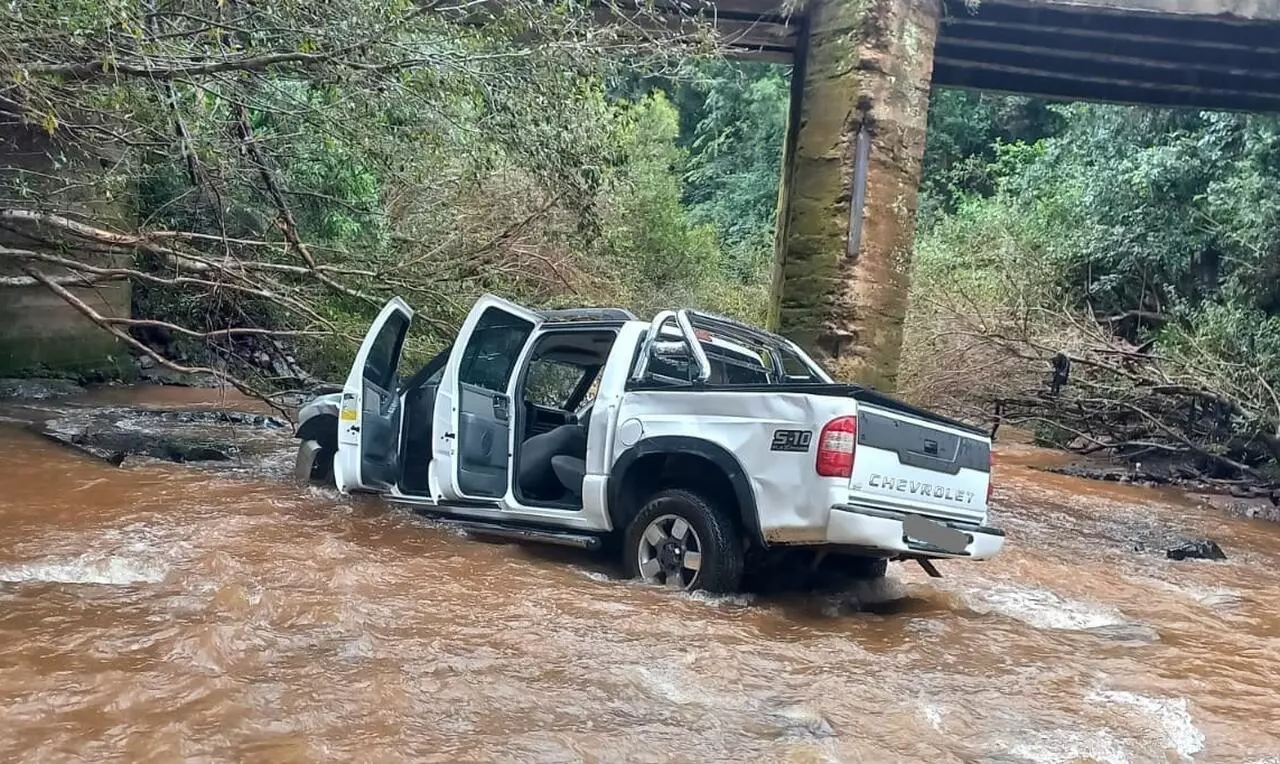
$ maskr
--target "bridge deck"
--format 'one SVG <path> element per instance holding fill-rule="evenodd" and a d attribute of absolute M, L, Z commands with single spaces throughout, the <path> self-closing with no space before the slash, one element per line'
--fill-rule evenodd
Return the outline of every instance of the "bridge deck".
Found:
<path fill-rule="evenodd" d="M 1017 93 L 1064 100 L 1083 100 L 1241 111 L 1280 112 L 1280 0 L 979 0 L 944 0 L 933 73 L 934 85 Z M 776 0 L 725 0 L 696 9 L 669 0 L 666 6 L 674 16 L 698 13 L 714 18 L 723 40 L 740 57 L 791 62 L 804 21 L 803 9 L 789 12 Z"/>

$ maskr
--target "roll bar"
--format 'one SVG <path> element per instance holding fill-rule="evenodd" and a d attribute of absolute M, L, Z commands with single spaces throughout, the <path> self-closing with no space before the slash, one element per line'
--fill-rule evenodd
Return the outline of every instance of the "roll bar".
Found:
<path fill-rule="evenodd" d="M 728 318 L 686 309 L 661 311 L 652 320 L 631 375 L 631 381 L 641 382 L 647 377 L 653 353 L 660 345 L 664 331 L 670 336 L 672 327 L 682 338 L 672 343 L 687 345 L 698 368 L 696 381 L 705 382 L 711 377 L 711 366 L 697 334 L 697 329 L 702 328 L 729 341 L 749 346 L 755 345 L 768 351 L 775 375 L 781 382 L 788 379 L 781 355 L 788 354 L 799 360 L 806 367 L 813 378 L 829 384 L 834 381 L 830 374 L 792 341 L 779 335 Z"/>
<path fill-rule="evenodd" d="M 711 376 L 710 363 L 696 335 L 687 310 L 674 311 L 666 310 L 657 314 L 652 321 L 646 337 L 643 343 L 631 376 L 631 381 L 642 381 L 647 374 L 654 347 L 659 342 L 662 330 L 667 323 L 674 320 L 677 328 L 691 352 L 698 366 L 697 381 L 706 382 Z"/>

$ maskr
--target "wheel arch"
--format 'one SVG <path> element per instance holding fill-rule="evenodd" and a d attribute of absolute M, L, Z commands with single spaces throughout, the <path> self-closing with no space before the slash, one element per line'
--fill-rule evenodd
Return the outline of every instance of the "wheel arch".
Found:
<path fill-rule="evenodd" d="M 620 455 L 610 470 L 607 492 L 608 509 L 613 527 L 622 531 L 640 509 L 644 498 L 662 489 L 674 487 L 724 489 L 735 502 L 735 513 L 752 543 L 766 546 L 760 528 L 756 501 L 748 476 L 736 456 L 722 446 L 705 439 L 688 436 L 657 436 L 641 440 Z"/>
<path fill-rule="evenodd" d="M 328 449 L 337 450 L 338 441 L 338 419 L 336 407 L 332 411 L 320 410 L 313 412 L 310 417 L 302 421 L 293 437 L 303 441 L 313 440 Z"/>

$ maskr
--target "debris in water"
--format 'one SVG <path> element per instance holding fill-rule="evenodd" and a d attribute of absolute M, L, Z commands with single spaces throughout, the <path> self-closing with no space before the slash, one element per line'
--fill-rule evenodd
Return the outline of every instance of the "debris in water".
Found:
<path fill-rule="evenodd" d="M 1177 560 L 1194 559 L 1223 560 L 1227 559 L 1226 555 L 1217 543 L 1208 539 L 1190 540 L 1167 550 L 1166 554 L 1169 559 Z"/>

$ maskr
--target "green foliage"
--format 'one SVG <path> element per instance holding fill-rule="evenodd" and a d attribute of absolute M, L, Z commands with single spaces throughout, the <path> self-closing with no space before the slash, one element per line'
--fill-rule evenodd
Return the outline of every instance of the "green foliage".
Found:
<path fill-rule="evenodd" d="M 653 93 L 634 105 L 620 104 L 619 149 L 623 159 L 609 181 L 615 207 L 614 224 L 604 233 L 600 248 L 634 295 L 652 290 L 653 296 L 647 302 L 692 294 L 709 276 L 720 270 L 720 256 L 712 227 L 693 225 L 682 206 L 682 188 L 677 173 L 685 160 L 685 153 L 674 144 L 679 131 L 675 111 L 661 93 Z"/>
<path fill-rule="evenodd" d="M 981 183 L 947 186 L 952 212 L 922 231 L 920 246 L 926 271 L 950 262 L 988 270 L 1016 256 L 1021 267 L 1037 267 L 1078 305 L 1105 314 L 1134 310 L 1166 312 L 1190 319 L 1202 304 L 1226 299 L 1273 315 L 1280 311 L 1280 297 L 1274 278 L 1280 271 L 1280 204 L 1280 122 L 1273 118 L 1204 113 L 1195 115 L 1110 106 L 1076 105 L 1048 107 L 1062 122 L 1054 135 L 1031 142 L 1003 143 L 1001 136 L 975 150 L 970 126 L 958 131 L 946 129 L 961 120 L 944 112 L 931 127 L 930 152 L 935 141 L 951 154 L 968 145 L 969 154 L 940 163 L 941 169 L 980 164 Z M 990 113 L 980 102 L 971 105 L 979 122 Z M 925 193 L 935 193 L 939 186 L 931 180 Z"/>
<path fill-rule="evenodd" d="M 698 85 L 704 96 L 699 119 L 692 131 L 691 158 L 686 176 L 689 192 L 687 197 L 694 220 L 712 223 L 720 233 L 722 244 L 726 247 L 734 273 L 743 283 L 753 283 L 771 258 L 778 183 L 789 99 L 789 80 L 779 68 L 759 65 L 747 70 L 736 70 L 730 64 L 718 62 L 706 72 L 709 77 Z"/>
<path fill-rule="evenodd" d="M 246 326 L 305 333 L 290 351 L 304 365 L 328 379 L 343 376 L 353 346 L 384 299 L 398 293 L 420 310 L 409 346 L 413 359 L 429 356 L 446 342 L 475 296 L 487 290 L 536 305 L 620 303 L 642 311 L 688 304 L 757 319 L 762 309 L 786 101 L 786 76 L 777 68 L 698 60 L 707 49 L 656 36 L 630 20 L 606 27 L 588 3 L 503 2 L 499 11 L 385 0 L 250 4 L 229 0 L 193 0 L 171 7 L 122 2 L 34 0 L 0 7 L 0 120 L 75 148 L 74 168 L 27 168 L 0 160 L 0 208 L 38 209 L 90 221 L 98 228 L 139 237 L 125 259 L 134 270 L 135 317 L 175 324 L 198 334 Z M 111 235 L 45 228 L 31 229 L 40 254 L 82 253 Z M 240 361 L 257 354 L 255 340 L 221 338 L 192 343 L 193 362 Z M 92 204 L 106 198 L 126 200 L 127 214 L 107 219 Z"/>
<path fill-rule="evenodd" d="M 680 124 L 676 144 L 686 152 L 678 169 L 683 181 L 683 201 L 693 222 L 712 225 L 725 258 L 723 266 L 747 288 L 761 284 L 772 256 L 775 209 L 789 99 L 789 73 L 785 68 L 772 64 L 716 60 L 692 63 L 680 77 L 647 76 L 632 69 L 611 88 L 615 98 L 640 99 L 653 92 L 662 92 L 674 107 Z"/>
<path fill-rule="evenodd" d="M 1184 319 L 1169 326 L 1160 335 L 1161 348 L 1170 358 L 1185 359 L 1196 367 L 1216 390 L 1255 390 L 1260 394 L 1271 395 L 1261 387 L 1274 385 L 1280 378 L 1280 316 L 1270 315 L 1240 302 L 1216 301 L 1199 306 L 1185 314 Z"/>
<path fill-rule="evenodd" d="M 931 95 L 927 144 L 923 167 L 919 218 L 921 227 L 928 229 L 938 217 L 954 211 L 961 198 L 969 194 L 990 195 L 994 190 L 993 165 L 1001 148 L 1011 143 L 1033 142 L 1062 130 L 1063 119 L 1055 109 L 1043 101 L 1022 97 L 954 90 L 936 89 Z"/>
<path fill-rule="evenodd" d="M 1043 367 L 1028 366 L 1027 361 L 1065 346 L 1096 364 L 1083 371 L 1095 376 L 1091 406 L 1111 394 L 1127 401 L 1098 419 L 1120 422 L 1145 405 L 1158 413 L 1131 425 L 1134 438 L 1168 437 L 1189 427 L 1207 406 L 1234 406 L 1226 436 L 1217 425 L 1198 431 L 1196 448 L 1246 461 L 1258 459 L 1256 433 L 1273 430 L 1280 417 L 1280 274 L 1280 119 L 1269 116 L 1183 112 L 1084 104 L 1044 106 L 1026 102 L 1011 112 L 1007 102 L 943 93 L 936 98 L 930 126 L 930 173 L 922 206 L 933 214 L 919 232 L 916 251 L 908 367 L 928 373 L 920 353 L 939 353 L 947 343 L 938 340 L 962 321 L 987 349 L 1017 339 L 1023 349 L 992 363 L 1012 363 L 997 382 L 971 382 L 969 391 L 975 398 L 1011 396 L 1018 385 L 1041 386 Z M 1151 400 L 1151 386 L 1171 386 L 1192 401 Z M 1075 432 L 1041 420 L 1039 430 L 1057 432 L 1054 442 L 1074 440 Z M 1117 358 L 1139 358 L 1156 366 L 1115 366 Z M 1047 119 L 1023 120 L 1027 107 Z"/>

